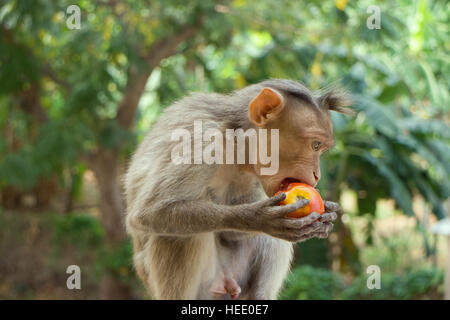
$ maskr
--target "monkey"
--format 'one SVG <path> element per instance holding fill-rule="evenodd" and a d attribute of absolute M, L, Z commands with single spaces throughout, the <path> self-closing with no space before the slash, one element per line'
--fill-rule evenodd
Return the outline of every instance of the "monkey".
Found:
<path fill-rule="evenodd" d="M 274 195 L 284 183 L 294 180 L 315 186 L 320 178 L 320 155 L 334 145 L 330 111 L 348 113 L 350 102 L 347 95 L 335 90 L 314 93 L 297 81 L 282 79 L 270 79 L 234 91 L 228 94 L 210 93 L 194 93 L 176 102 L 164 109 L 132 156 L 124 181 L 126 200 L 126 228 L 132 238 L 134 251 L 133 262 L 137 273 L 152 299 L 276 299 L 290 268 L 293 252 L 293 244 L 313 238 L 326 238 L 331 231 L 339 209 L 338 203 L 325 201 L 325 212 L 321 215 L 315 212 L 305 217 L 293 219 L 285 216 L 307 204 L 307 199 L 285 206 L 278 205 L 286 196 L 284 192 Z M 279 130 L 279 167 L 276 173 L 269 175 L 260 174 L 265 166 L 262 162 L 248 163 L 248 143 L 246 139 L 245 163 L 220 164 L 192 163 L 173 163 L 172 152 L 177 143 L 172 138 L 172 132 L 180 127 L 192 133 L 194 120 L 201 120 L 204 129 L 212 128 L 224 133 L 228 129 L 254 129 Z"/>

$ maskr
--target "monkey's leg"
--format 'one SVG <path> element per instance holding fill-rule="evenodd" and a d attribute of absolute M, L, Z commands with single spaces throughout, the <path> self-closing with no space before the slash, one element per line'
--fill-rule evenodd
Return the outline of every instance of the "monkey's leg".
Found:
<path fill-rule="evenodd" d="M 245 298 L 255 300 L 276 299 L 285 278 L 289 270 L 293 254 L 293 247 L 292 243 L 268 236 L 261 236 L 256 239 L 256 253 L 255 262 L 249 284 L 249 287 L 245 295 Z"/>
<path fill-rule="evenodd" d="M 148 277 L 144 281 L 151 290 L 154 299 L 197 299 L 203 282 L 213 278 L 217 268 L 217 257 L 213 233 L 205 233 L 189 237 L 178 237 L 156 236 L 152 237 L 151 241 L 145 250 L 145 254 L 139 262 L 146 270 L 144 274 Z"/>

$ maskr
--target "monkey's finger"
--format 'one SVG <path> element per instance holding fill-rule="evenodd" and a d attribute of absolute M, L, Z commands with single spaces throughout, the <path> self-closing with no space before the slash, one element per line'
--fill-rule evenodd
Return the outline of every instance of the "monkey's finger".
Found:
<path fill-rule="evenodd" d="M 283 201 L 286 197 L 286 193 L 282 192 L 277 195 L 265 200 L 263 200 L 262 205 L 265 206 L 273 206 L 279 204 L 279 202 Z"/>
<path fill-rule="evenodd" d="M 334 223 L 328 222 L 323 222 L 321 226 L 317 229 L 317 232 L 323 232 L 328 233 L 332 230 L 334 225 L 332 224 Z"/>
<path fill-rule="evenodd" d="M 286 229 L 291 231 L 298 235 L 301 235 L 314 232 L 323 226 L 323 223 L 319 221 L 314 222 L 311 224 L 305 225 L 303 222 L 299 221 L 301 219 L 283 219 L 283 225 Z"/>
<path fill-rule="evenodd" d="M 283 233 L 275 233 L 271 236 L 287 241 L 292 242 L 299 242 L 300 238 L 298 235 L 289 234 Z"/>
<path fill-rule="evenodd" d="M 327 238 L 329 234 L 325 232 L 319 232 L 311 234 L 315 237 L 322 239 L 323 239 Z"/>
<path fill-rule="evenodd" d="M 295 232 L 298 235 L 305 235 L 318 232 L 321 233 L 329 233 L 333 228 L 333 223 L 329 222 L 318 222 L 320 221 L 315 222 L 310 225 L 307 225 L 303 227 L 299 227 L 299 224 L 295 224 L 295 220 L 294 223 L 286 223 L 286 228 L 291 231 Z"/>
<path fill-rule="evenodd" d="M 303 207 L 309 203 L 309 200 L 307 199 L 303 199 L 291 204 L 283 206 L 275 207 L 274 210 L 276 211 L 276 215 L 282 217 L 286 216 L 286 215 L 299 209 Z"/>
<path fill-rule="evenodd" d="M 328 237 L 328 233 L 322 232 L 316 232 L 314 233 L 313 233 L 303 236 L 299 239 L 299 242 L 302 242 L 311 239 L 315 237 L 317 238 L 324 239 Z"/>
<path fill-rule="evenodd" d="M 283 240 L 295 243 L 300 242 L 302 242 L 311 239 L 315 237 L 321 238 L 325 238 L 329 235 L 327 233 L 319 232 L 314 232 L 309 234 L 303 235 L 298 235 L 288 234 L 284 233 L 276 234 L 274 236 Z"/>
<path fill-rule="evenodd" d="M 336 212 L 327 212 L 323 214 L 322 214 L 320 218 L 320 221 L 325 222 L 327 222 L 335 220 L 337 217 L 337 216 Z"/>
<path fill-rule="evenodd" d="M 304 227 L 312 224 L 320 219 L 320 214 L 319 214 L 316 212 L 312 212 L 312 213 L 305 217 L 299 218 L 284 218 L 285 223 L 291 222 L 290 225 L 293 226 L 295 225 L 297 229 L 302 228 Z"/>
<path fill-rule="evenodd" d="M 323 223 L 319 220 L 316 221 L 309 224 L 305 224 L 305 221 L 302 221 L 302 219 L 297 219 L 287 218 L 282 220 L 282 225 L 284 228 L 291 229 L 298 233 L 299 230 L 306 230 L 304 231 L 311 230 L 315 230 L 315 229 L 320 227 Z"/>
<path fill-rule="evenodd" d="M 330 201 L 325 201 L 324 204 L 326 212 L 336 212 L 340 210 L 340 207 L 338 203 Z"/>
<path fill-rule="evenodd" d="M 305 235 L 298 238 L 296 242 L 302 242 L 306 241 L 315 237 L 315 233 L 310 233 L 312 234 Z"/>

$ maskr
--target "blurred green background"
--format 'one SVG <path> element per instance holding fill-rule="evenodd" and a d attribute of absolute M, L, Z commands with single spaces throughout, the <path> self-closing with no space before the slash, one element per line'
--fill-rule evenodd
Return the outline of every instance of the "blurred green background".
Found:
<path fill-rule="evenodd" d="M 448 252 L 444 240 L 429 233 L 429 226 L 446 215 L 444 204 L 450 193 L 450 118 L 449 107 L 450 67 L 449 6 L 447 1 L 418 0 L 414 1 L 271 1 L 267 0 L 201 1 L 162 0 L 142 1 L 47 1 L 5 0 L 0 5 L 0 299 L 148 298 L 131 265 L 132 247 L 123 228 L 124 206 L 121 187 L 121 178 L 130 155 L 163 108 L 192 91 L 227 92 L 269 78 L 286 78 L 300 81 L 315 91 L 339 83 L 355 96 L 356 117 L 333 114 L 337 146 L 322 160 L 323 177 L 319 185 L 322 197 L 340 202 L 345 209 L 329 239 L 308 241 L 296 246 L 296 258 L 281 298 L 292 299 L 443 299 L 444 263 Z M 66 268 L 72 264 L 80 265 L 82 272 L 82 290 L 68 290 Z M 369 290 L 366 285 L 368 265 L 378 265 L 381 270 L 381 290 Z M 68 29 L 66 8 L 73 4 L 79 5 L 81 14 L 80 29 Z M 369 29 L 365 23 L 373 13 L 366 11 L 371 4 L 379 7 L 381 15 L 381 29 Z"/>

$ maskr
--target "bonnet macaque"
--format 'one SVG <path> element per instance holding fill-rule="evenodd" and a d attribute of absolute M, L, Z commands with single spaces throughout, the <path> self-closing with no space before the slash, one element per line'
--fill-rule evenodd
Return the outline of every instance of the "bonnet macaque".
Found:
<path fill-rule="evenodd" d="M 333 146 L 333 133 L 329 110 L 345 112 L 348 99 L 333 91 L 315 95 L 296 81 L 274 79 L 251 85 L 227 95 L 197 93 L 183 99 L 165 109 L 133 156 L 125 181 L 127 200 L 127 229 L 133 239 L 135 268 L 152 298 L 157 299 L 275 299 L 288 272 L 293 254 L 293 243 L 314 238 L 326 238 L 331 230 L 339 205 L 325 201 L 326 212 L 321 215 L 314 212 L 305 217 L 296 219 L 285 217 L 290 213 L 307 204 L 308 199 L 284 206 L 277 205 L 285 196 L 284 192 L 274 196 L 281 186 L 293 180 L 315 186 L 320 178 L 320 154 Z M 226 138 L 228 129 L 266 129 L 270 154 L 277 161 L 274 172 L 263 174 L 268 165 L 259 158 L 251 162 L 251 139 L 247 137 L 244 142 L 245 152 L 238 150 L 238 145 L 220 141 L 226 150 L 214 150 L 214 156 L 228 157 L 220 163 L 201 162 L 202 150 L 192 150 L 180 161 L 173 161 L 174 150 L 197 148 L 195 121 L 200 122 L 204 133 L 214 130 Z M 177 129 L 189 133 L 192 140 L 182 143 L 173 137 Z M 202 140 L 203 157 L 210 142 Z M 238 161 L 240 151 L 246 161 Z M 215 140 L 222 139 L 220 135 L 214 135 Z M 231 141 L 238 142 L 234 135 Z M 257 144 L 259 153 L 262 147 Z"/>

